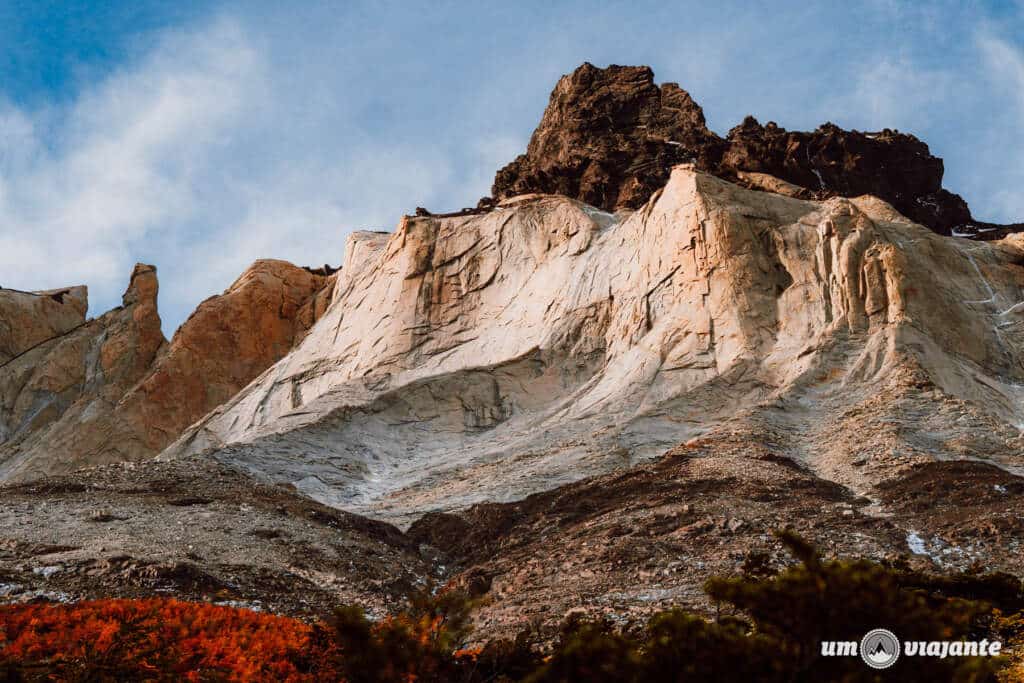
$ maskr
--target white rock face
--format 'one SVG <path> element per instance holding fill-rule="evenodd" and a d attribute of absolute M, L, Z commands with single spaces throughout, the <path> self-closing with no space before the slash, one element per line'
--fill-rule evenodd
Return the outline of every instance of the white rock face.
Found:
<path fill-rule="evenodd" d="M 686 440 L 724 429 L 777 432 L 779 452 L 856 489 L 883 478 L 886 471 L 923 458 L 984 457 L 1011 468 L 1021 464 L 1024 385 L 1024 240 L 982 243 L 940 237 L 898 215 L 888 204 L 870 197 L 816 202 L 749 190 L 679 166 L 665 188 L 635 213 L 610 215 L 562 197 L 530 195 L 509 200 L 490 213 L 469 216 L 404 218 L 394 234 L 360 233 L 352 235 L 330 308 L 299 346 L 227 403 L 188 430 L 161 458 L 204 452 L 297 487 L 325 503 L 399 521 L 484 500 L 509 500 L 654 456 Z M 892 438 L 893 458 L 853 465 L 860 444 L 851 415 L 903 424 Z M 962 442 L 971 430 L 999 441 L 996 449 Z M 875 407 L 872 401 L 887 390 L 897 397 Z"/>

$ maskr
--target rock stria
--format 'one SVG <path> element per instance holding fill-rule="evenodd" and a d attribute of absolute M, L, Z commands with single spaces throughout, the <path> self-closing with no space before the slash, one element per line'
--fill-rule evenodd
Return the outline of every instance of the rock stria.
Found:
<path fill-rule="evenodd" d="M 563 196 L 529 195 L 507 200 L 485 215 L 405 217 L 394 234 L 358 233 L 351 237 L 333 304 L 301 343 L 257 380 L 190 429 L 160 457 L 204 453 L 276 481 L 289 482 L 319 501 L 406 525 L 425 511 L 458 509 L 475 503 L 511 501 L 582 478 L 634 465 L 718 428 L 745 429 L 764 424 L 790 435 L 790 457 L 860 495 L 912 464 L 950 457 L 973 457 L 1015 471 L 1022 464 L 1024 283 L 1020 237 L 990 243 L 944 238 L 910 221 L 876 197 L 805 200 L 740 187 L 686 166 L 678 166 L 665 186 L 635 212 L 607 213 Z M 843 436 L 864 427 L 858 413 L 878 421 L 857 440 Z"/>

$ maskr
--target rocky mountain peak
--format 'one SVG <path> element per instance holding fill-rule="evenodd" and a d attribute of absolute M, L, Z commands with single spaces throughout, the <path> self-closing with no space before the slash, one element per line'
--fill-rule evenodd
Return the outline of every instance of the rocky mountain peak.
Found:
<path fill-rule="evenodd" d="M 123 305 L 127 306 L 146 301 L 156 301 L 159 287 L 156 266 L 147 264 L 137 263 L 134 267 L 130 277 L 129 285 L 122 298 Z"/>
<path fill-rule="evenodd" d="M 1021 383 L 1018 317 L 1022 295 L 1018 247 L 1005 243 L 979 244 L 945 238 L 907 219 L 877 197 L 805 199 L 794 185 L 746 172 L 757 192 L 680 163 L 642 208 L 613 215 L 565 196 L 533 194 L 503 201 L 489 211 L 471 215 L 405 217 L 391 235 L 354 233 L 330 307 L 295 349 L 229 400 L 190 427 L 159 456 L 168 460 L 203 454 L 286 483 L 327 504 L 405 524 L 427 510 L 456 509 L 482 501 L 515 499 L 657 456 L 681 442 L 746 423 L 791 432 L 790 419 L 822 426 L 891 385 L 892 399 L 869 410 L 882 421 L 887 404 L 928 408 L 936 397 L 921 394 L 914 377 L 928 374 L 941 393 L 980 405 L 1006 425 L 1022 423 L 1014 386 Z M 903 465 L 899 457 L 878 457 L 869 470 L 849 465 L 845 455 L 817 455 L 834 434 L 802 432 L 793 436 L 794 453 L 831 480 L 862 492 Z"/>
<path fill-rule="evenodd" d="M 561 78 L 553 90 L 550 101 L 525 153 L 497 173 L 492 191 L 496 199 L 535 192 L 567 195 L 603 209 L 637 208 L 667 181 L 670 167 L 700 154 L 714 154 L 721 140 L 707 129 L 702 109 L 687 92 L 674 83 L 656 86 L 651 68 L 644 66 L 610 66 L 603 70 L 586 62 L 572 73 Z"/>
<path fill-rule="evenodd" d="M 329 306 L 335 279 L 279 260 L 264 259 L 253 264 L 225 292 L 204 301 L 168 342 L 163 335 L 157 304 L 159 286 L 156 266 L 136 263 L 122 298 L 123 305 L 89 321 L 85 320 L 86 302 L 84 287 L 33 293 L 0 289 L 0 479 L 18 479 L 111 462 L 141 460 L 154 456 L 190 424 L 230 397 L 291 350 Z"/>
<path fill-rule="evenodd" d="M 494 198 L 476 210 L 405 216 L 392 233 L 351 231 L 340 270 L 259 259 L 224 291 L 203 301 L 169 341 L 160 332 L 155 267 L 136 265 L 121 306 L 87 321 L 84 287 L 31 293 L 0 289 L 0 599 L 13 592 L 19 600 L 167 593 L 197 601 L 244 601 L 313 618 L 339 604 L 361 603 L 383 617 L 409 588 L 434 582 L 481 596 L 472 618 L 483 634 L 513 638 L 524 625 L 555 634 L 567 613 L 581 609 L 626 623 L 679 604 L 712 610 L 700 589 L 709 578 L 785 562 L 771 532 L 788 527 L 838 557 L 869 557 L 915 569 L 1021 571 L 1024 550 L 1024 232 L 983 243 L 941 236 L 975 227 L 965 202 L 941 187 L 943 164 L 920 139 L 890 129 L 866 134 L 829 123 L 802 133 L 748 116 L 723 138 L 708 129 L 700 106 L 677 84 L 656 85 L 650 68 L 584 65 L 560 80 L 526 152 L 498 173 Z"/>
<path fill-rule="evenodd" d="M 848 131 L 828 121 L 811 132 L 789 132 L 772 121 L 764 125 L 749 115 L 723 139 L 708 129 L 701 107 L 676 83 L 655 84 L 653 71 L 647 66 L 612 66 L 602 69 L 587 63 L 560 79 L 525 153 L 497 172 L 492 190 L 495 200 L 528 193 L 563 194 L 608 211 L 638 208 L 667 182 L 671 168 L 681 162 L 693 162 L 697 169 L 743 185 L 745 173 L 763 173 L 802 187 L 820 199 L 874 195 L 892 204 L 899 212 L 939 233 L 992 239 L 1022 229 L 1024 225 L 999 226 L 975 221 L 964 199 L 942 188 L 943 161 L 915 136 L 888 129 L 877 132 Z"/>

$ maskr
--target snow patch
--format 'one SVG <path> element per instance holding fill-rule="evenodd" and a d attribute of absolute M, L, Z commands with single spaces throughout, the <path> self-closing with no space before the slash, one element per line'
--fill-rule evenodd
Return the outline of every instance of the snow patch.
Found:
<path fill-rule="evenodd" d="M 971 301 L 965 301 L 966 304 L 984 304 L 991 303 L 995 300 L 996 295 L 991 286 L 974 259 L 971 253 L 965 251 L 965 255 L 977 274 L 986 291 L 989 296 L 989 298 L 985 300 Z"/>
<path fill-rule="evenodd" d="M 915 532 L 911 531 L 907 536 L 906 540 L 911 553 L 919 555 L 927 555 L 928 553 L 924 540 Z"/>

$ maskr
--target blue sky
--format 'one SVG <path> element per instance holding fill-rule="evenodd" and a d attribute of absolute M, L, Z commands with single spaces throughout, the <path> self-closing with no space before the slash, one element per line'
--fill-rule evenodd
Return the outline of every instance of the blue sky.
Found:
<path fill-rule="evenodd" d="M 161 279 L 160 308 L 168 335 L 201 300 L 224 289 L 254 258 L 278 257 L 302 264 L 340 263 L 346 234 L 362 227 L 391 229 L 401 215 L 420 205 L 439 211 L 470 205 L 487 192 L 495 170 L 523 150 L 556 79 L 582 62 L 650 65 L 659 81 L 677 81 L 703 105 L 711 128 L 722 134 L 749 113 L 794 129 L 810 129 L 827 120 L 863 130 L 890 127 L 917 134 L 946 160 L 946 187 L 965 195 L 979 219 L 1024 220 L 1024 2 L 938 2 L 784 3 L 626 2 L 366 2 L 61 2 L 0 0 L 0 285 L 25 289 L 89 284 L 92 315 L 116 305 L 135 261 L 156 263 Z"/>

